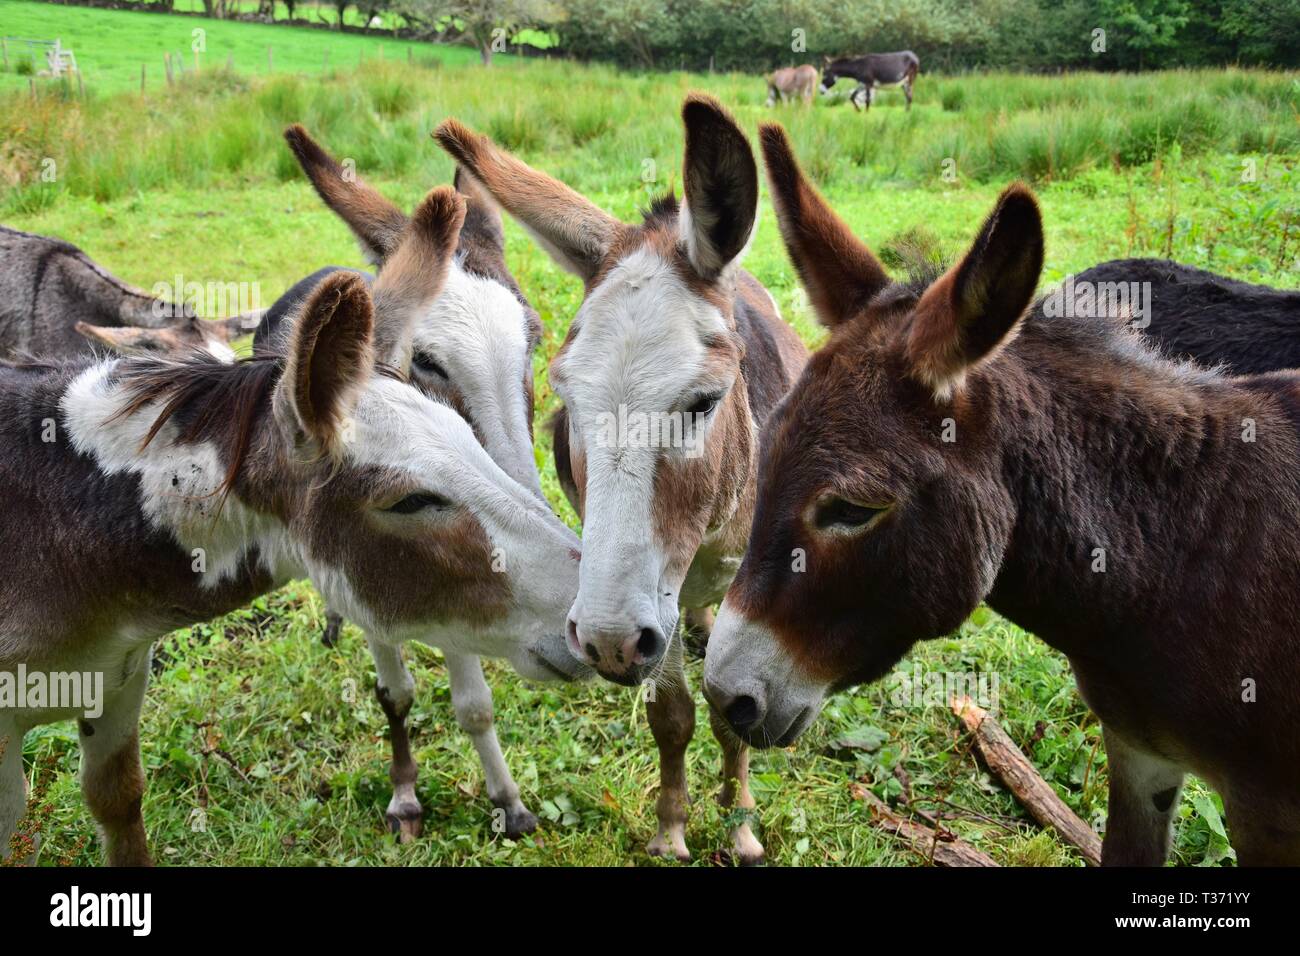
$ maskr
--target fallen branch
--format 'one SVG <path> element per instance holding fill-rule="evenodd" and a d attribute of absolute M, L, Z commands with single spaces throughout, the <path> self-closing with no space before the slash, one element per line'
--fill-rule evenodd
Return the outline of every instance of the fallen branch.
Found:
<path fill-rule="evenodd" d="M 871 809 L 874 822 L 883 829 L 892 834 L 914 851 L 933 864 L 950 867 L 998 867 L 993 859 L 962 841 L 948 831 L 938 834 L 929 827 L 906 819 L 895 812 L 866 787 L 860 784 L 854 784 L 851 791 L 854 797 L 867 803 Z"/>
<path fill-rule="evenodd" d="M 951 708 L 973 736 L 976 747 L 988 767 L 1040 824 L 1053 828 L 1069 843 L 1080 851 L 1090 865 L 1099 865 L 1101 858 L 1101 841 L 1097 834 L 1066 805 L 1040 775 L 1001 726 L 967 696 L 952 699 Z"/>

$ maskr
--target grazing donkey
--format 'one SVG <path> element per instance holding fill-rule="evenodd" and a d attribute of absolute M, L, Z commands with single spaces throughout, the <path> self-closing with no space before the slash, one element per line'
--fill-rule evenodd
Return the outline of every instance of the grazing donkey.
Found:
<path fill-rule="evenodd" d="M 102 681 L 102 697 L 80 719 L 83 793 L 105 835 L 111 864 L 149 863 L 140 804 L 144 784 L 136 734 L 152 642 L 161 633 L 226 612 L 292 578 L 308 575 L 329 601 L 390 647 L 413 638 L 466 655 L 506 656 L 522 674 L 540 679 L 566 678 L 579 672 L 565 645 L 564 622 L 578 584 L 578 540 L 531 494 L 493 464 L 462 417 L 397 378 L 409 366 L 414 320 L 438 296 L 462 221 L 465 203 L 446 187 L 433 191 L 417 209 L 369 296 L 363 281 L 347 273 L 326 278 L 305 304 L 282 356 L 262 356 L 231 364 L 201 354 L 182 361 L 149 359 L 0 367 L 0 548 L 14 560 L 0 587 L 0 691 L 11 691 L 0 719 L 0 847 L 5 847 L 24 806 L 21 736 L 29 727 L 79 715 L 64 699 L 12 704 L 19 674 L 42 675 L 51 688 L 62 674 L 92 674 Z"/>
<path fill-rule="evenodd" d="M 541 323 L 506 266 L 501 218 L 490 199 L 458 172 L 454 185 L 467 207 L 443 290 L 415 320 L 410 378 L 432 400 L 456 409 L 465 418 L 494 463 L 540 501 L 544 501 L 533 452 L 533 354 L 541 336 Z M 397 207 L 342 166 L 298 124 L 286 129 L 286 140 L 320 197 L 352 230 L 369 262 L 383 275 L 409 219 Z M 504 833 L 513 838 L 536 829 L 537 817 L 525 806 L 502 754 L 494 726 L 492 695 L 476 656 L 444 650 L 453 704 L 459 725 L 468 733 L 482 761 L 489 798 L 504 812 Z M 387 813 L 388 825 L 403 843 L 420 834 L 423 812 L 415 793 L 416 770 L 405 720 L 413 703 L 414 682 L 397 649 L 379 640 L 369 641 L 376 666 L 378 698 L 389 720 L 395 760 L 389 772 L 396 788 Z M 300 281 L 272 305 L 254 337 L 254 350 L 282 352 L 289 319 L 320 281 L 338 269 L 329 266 Z M 332 610 L 327 616 L 326 643 L 336 637 L 342 618 Z"/>
<path fill-rule="evenodd" d="M 738 565 L 751 520 L 755 466 L 754 434 L 801 368 L 807 353 L 765 289 L 738 265 L 754 228 L 758 196 L 757 170 L 750 146 L 737 126 L 714 99 L 694 94 L 685 100 L 684 206 L 670 195 L 657 201 L 638 226 L 622 224 L 562 184 L 528 166 L 452 119 L 434 133 L 441 145 L 564 267 L 584 280 L 586 296 L 550 369 L 550 379 L 565 406 L 554 421 L 556 465 L 562 485 L 583 521 L 584 549 L 579 591 L 567 623 L 570 650 L 608 679 L 627 686 L 652 677 L 646 712 L 662 759 L 657 831 L 649 853 L 689 859 L 684 836 L 688 801 L 684 757 L 696 720 L 677 634 L 679 607 L 705 610 L 721 598 Z M 750 808 L 746 750 L 716 713 L 711 722 L 724 751 L 722 805 Z M 763 850 L 746 823 L 732 830 L 733 850 L 742 863 L 761 861 Z"/>
<path fill-rule="evenodd" d="M 1167 854 L 1184 772 L 1195 771 L 1223 794 L 1241 863 L 1300 863 L 1300 644 L 1300 372 L 1237 377 L 1164 360 L 1119 320 L 1024 317 L 1043 266 L 1043 234 L 1037 202 L 1022 185 L 1005 190 L 965 258 L 932 284 L 898 285 L 804 179 L 780 126 L 761 130 L 769 178 L 784 242 L 831 337 L 768 422 L 750 549 L 719 613 L 706 663 L 705 694 L 743 738 L 765 745 L 788 745 L 811 723 L 829 692 L 884 676 L 915 642 L 954 631 L 982 600 L 1068 656 L 1082 696 L 1103 722 L 1110 776 L 1109 819 L 1102 852 L 1105 864 L 1160 865 Z M 791 553 L 806 554 L 806 572 L 791 571 Z"/>
<path fill-rule="evenodd" d="M 820 91 L 827 94 L 839 78 L 846 77 L 857 81 L 858 85 L 849 97 L 856 110 L 868 110 L 875 100 L 876 90 L 883 87 L 901 86 L 906 98 L 906 109 L 910 110 L 913 98 L 912 88 L 919 71 L 919 59 L 912 51 L 903 51 L 883 54 L 868 54 L 858 57 L 824 58 Z"/>
<path fill-rule="evenodd" d="M 767 108 L 775 106 L 779 98 L 780 102 L 785 103 L 799 98 L 805 106 L 811 105 L 818 77 L 816 68 L 807 64 L 801 66 L 778 69 L 767 77 L 768 97 L 766 103 Z"/>
<path fill-rule="evenodd" d="M 93 354 L 95 343 L 117 351 L 136 355 L 174 353 L 196 348 L 231 359 L 230 340 L 253 329 L 261 315 L 252 313 L 217 321 L 200 320 L 189 307 L 160 300 L 118 280 L 77 248 L 65 242 L 0 226 L 0 360 L 34 356 L 44 360 Z"/>
<path fill-rule="evenodd" d="M 1163 353 L 1174 358 L 1189 358 L 1206 367 L 1222 366 L 1241 375 L 1300 367 L 1300 291 L 1278 289 L 1241 282 L 1169 260 L 1155 259 L 1122 259 L 1103 263 L 1075 275 L 1071 287 L 1087 285 L 1090 290 L 1103 290 L 1108 286 L 1149 291 L 1149 301 L 1143 303 L 1145 325 L 1141 333 L 1159 345 Z M 1034 309 L 1044 309 L 1041 301 Z"/>

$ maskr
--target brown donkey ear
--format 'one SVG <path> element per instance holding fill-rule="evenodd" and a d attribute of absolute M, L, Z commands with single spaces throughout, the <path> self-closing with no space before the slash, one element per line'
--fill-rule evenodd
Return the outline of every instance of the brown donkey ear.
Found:
<path fill-rule="evenodd" d="M 696 272 L 705 279 L 715 278 L 724 268 L 742 255 L 753 233 L 758 201 L 758 172 L 751 147 L 736 123 L 714 98 L 699 93 L 688 95 L 681 114 L 685 127 L 685 152 L 683 170 L 685 201 L 680 227 L 688 258 Z"/>
<path fill-rule="evenodd" d="M 995 353 L 998 348 L 1011 340 L 1035 292 L 1043 264 L 1044 244 L 1041 216 L 1032 192 L 1021 183 L 1006 188 L 966 256 L 926 291 L 917 306 L 907 345 L 907 355 L 917 376 L 944 398 L 961 382 L 967 370 Z"/>
<path fill-rule="evenodd" d="M 356 272 L 338 271 L 321 281 L 309 296 L 294 327 L 283 376 L 276 392 L 276 413 L 321 452 L 328 453 L 336 447 L 361 387 L 373 370 L 373 313 L 370 295 L 364 280 Z"/>
<path fill-rule="evenodd" d="M 366 258 L 376 267 L 381 266 L 396 247 L 407 222 L 407 217 L 392 203 L 356 176 L 355 170 L 348 170 L 312 139 L 303 126 L 295 123 L 284 132 L 285 139 L 322 200 L 347 224 L 356 237 Z"/>
<path fill-rule="evenodd" d="M 466 213 L 465 200 L 452 187 L 444 186 L 431 191 L 417 207 L 399 243 L 375 281 L 373 292 L 375 315 L 375 355 L 377 361 L 405 370 L 409 367 L 412 339 L 416 321 L 442 291 Z"/>
<path fill-rule="evenodd" d="M 454 119 L 446 119 L 432 134 L 441 147 L 510 214 L 559 265 L 588 282 L 592 278 L 606 254 L 627 228 L 617 220 L 565 185 L 532 168 Z"/>
<path fill-rule="evenodd" d="M 784 130 L 780 125 L 768 123 L 759 128 L 773 204 L 784 243 L 821 323 L 831 328 L 858 313 L 874 295 L 890 283 L 889 277 L 880 262 L 838 217 L 801 172 Z"/>
<path fill-rule="evenodd" d="M 128 326 L 99 326 L 79 321 L 73 326 L 76 332 L 92 342 L 120 354 L 134 356 L 178 355 L 186 351 L 186 345 L 175 332 L 167 328 L 143 328 Z"/>

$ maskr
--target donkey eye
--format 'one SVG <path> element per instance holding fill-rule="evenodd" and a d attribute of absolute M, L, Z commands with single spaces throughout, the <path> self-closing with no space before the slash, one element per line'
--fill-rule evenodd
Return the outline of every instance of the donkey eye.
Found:
<path fill-rule="evenodd" d="M 722 393 L 716 393 L 698 397 L 687 410 L 687 413 L 693 416 L 705 416 L 710 414 L 716 409 L 722 398 Z"/>
<path fill-rule="evenodd" d="M 849 527 L 861 527 L 888 509 L 861 505 L 841 499 L 830 499 L 820 504 L 816 509 L 815 522 L 817 528 L 824 529 L 836 526 Z"/>
<path fill-rule="evenodd" d="M 417 513 L 427 508 L 445 508 L 450 506 L 450 502 L 441 496 L 428 492 L 419 492 L 408 495 L 385 510 L 390 513 L 406 515 Z"/>
<path fill-rule="evenodd" d="M 412 363 L 414 367 L 425 373 L 436 375 L 445 379 L 450 378 L 445 370 L 434 358 L 427 353 L 416 351 L 412 357 Z"/>

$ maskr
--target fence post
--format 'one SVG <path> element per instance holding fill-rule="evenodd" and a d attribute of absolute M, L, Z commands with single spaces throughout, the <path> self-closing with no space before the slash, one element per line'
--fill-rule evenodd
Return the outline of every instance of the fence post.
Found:
<path fill-rule="evenodd" d="M 0 52 L 3 56 L 3 68 L 6 73 L 9 69 L 9 62 L 7 46 L 7 40 L 0 38 Z"/>
<path fill-rule="evenodd" d="M 140 77 L 140 91 L 143 98 L 146 88 L 146 65 L 142 63 Z"/>
<path fill-rule="evenodd" d="M 167 85 L 170 87 L 174 85 L 174 80 L 173 67 L 171 61 L 171 56 L 170 52 L 164 52 L 164 60 L 166 79 Z"/>
<path fill-rule="evenodd" d="M 85 100 L 85 94 L 82 70 L 78 69 L 76 70 L 79 99 Z"/>
<path fill-rule="evenodd" d="M 267 54 L 268 72 L 273 72 L 273 53 L 272 46 L 268 45 L 267 50 Z"/>

